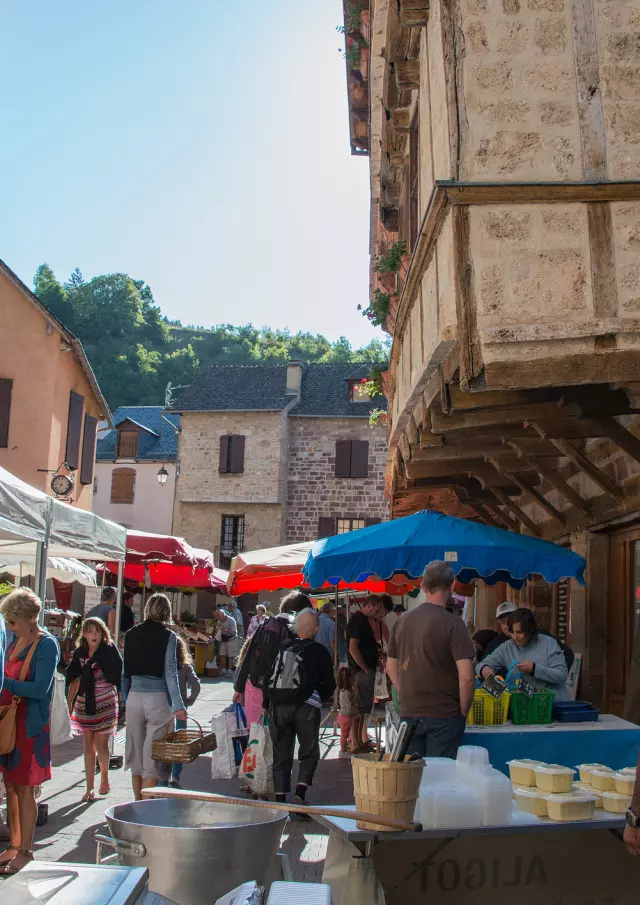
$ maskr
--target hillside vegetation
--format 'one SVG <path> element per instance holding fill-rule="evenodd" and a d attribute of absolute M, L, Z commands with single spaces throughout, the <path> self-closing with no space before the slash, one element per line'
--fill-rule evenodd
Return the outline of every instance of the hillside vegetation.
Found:
<path fill-rule="evenodd" d="M 367 362 L 377 365 L 388 357 L 388 344 L 376 339 L 363 348 L 355 350 L 344 336 L 332 344 L 324 336 L 301 332 L 293 334 L 286 330 L 224 324 L 209 328 L 182 324 L 163 317 L 150 288 L 145 282 L 121 273 L 100 275 L 86 282 L 78 268 L 66 283 L 60 283 L 47 263 L 38 268 L 34 277 L 34 291 L 43 304 L 81 340 L 103 392 L 112 409 L 122 405 L 164 405 L 167 384 L 177 387 L 190 386 L 201 369 L 214 364 L 234 363 L 281 362 L 296 358 L 305 362 Z"/>

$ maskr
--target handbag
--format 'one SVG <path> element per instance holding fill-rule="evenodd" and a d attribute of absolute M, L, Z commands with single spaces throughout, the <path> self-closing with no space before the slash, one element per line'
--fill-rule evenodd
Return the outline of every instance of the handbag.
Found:
<path fill-rule="evenodd" d="M 227 643 L 232 640 L 236 636 L 233 634 L 228 634 L 222 633 L 221 636 L 221 641 L 225 643 Z"/>
<path fill-rule="evenodd" d="M 0 707 L 0 755 L 10 754 L 15 749 L 16 743 L 16 733 L 17 709 L 21 699 L 18 695 L 13 694 L 10 703 Z M 19 681 L 22 682 L 26 679 L 35 650 L 39 641 L 39 637 L 32 645 L 25 659 L 19 675 Z"/>

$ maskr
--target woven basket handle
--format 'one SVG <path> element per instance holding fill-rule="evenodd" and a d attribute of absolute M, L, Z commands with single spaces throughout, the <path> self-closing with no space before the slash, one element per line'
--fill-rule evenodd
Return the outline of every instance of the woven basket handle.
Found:
<path fill-rule="evenodd" d="M 175 726 L 172 726 L 171 722 L 166 725 L 165 730 L 165 734 L 164 739 L 168 738 L 169 733 L 175 731 Z M 197 726 L 200 733 L 200 738 L 204 738 L 204 734 L 201 726 L 196 719 L 188 715 L 188 719 L 193 721 Z"/>

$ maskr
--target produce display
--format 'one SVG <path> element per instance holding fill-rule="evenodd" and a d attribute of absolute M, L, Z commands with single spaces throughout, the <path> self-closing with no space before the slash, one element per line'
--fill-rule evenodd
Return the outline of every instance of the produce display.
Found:
<path fill-rule="evenodd" d="M 536 787 L 536 782 L 534 768 L 537 766 L 544 766 L 543 762 L 535 760 L 526 759 L 509 761 L 507 764 L 509 768 L 511 781 L 517 786 L 528 787 Z"/>
<path fill-rule="evenodd" d="M 602 799 L 604 810 L 615 813 L 624 814 L 631 805 L 631 795 L 627 795 L 616 792 L 602 792 Z"/>
<path fill-rule="evenodd" d="M 534 768 L 535 778 L 537 788 L 549 793 L 571 793 L 575 771 L 571 768 L 564 767 L 556 764 L 540 765 Z"/>
<path fill-rule="evenodd" d="M 566 821 L 583 820 L 592 819 L 595 800 L 594 796 L 584 793 L 575 793 L 571 792 L 567 794 L 551 794 L 546 797 L 549 818 L 558 821 Z"/>

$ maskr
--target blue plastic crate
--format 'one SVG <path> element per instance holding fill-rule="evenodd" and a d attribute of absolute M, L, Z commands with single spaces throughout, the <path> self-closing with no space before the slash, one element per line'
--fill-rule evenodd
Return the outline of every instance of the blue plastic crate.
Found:
<path fill-rule="evenodd" d="M 580 701 L 554 703 L 553 712 L 553 716 L 556 721 L 567 723 L 594 722 L 598 721 L 600 711 L 592 706 L 589 702 Z"/>

